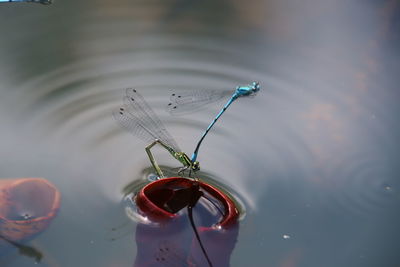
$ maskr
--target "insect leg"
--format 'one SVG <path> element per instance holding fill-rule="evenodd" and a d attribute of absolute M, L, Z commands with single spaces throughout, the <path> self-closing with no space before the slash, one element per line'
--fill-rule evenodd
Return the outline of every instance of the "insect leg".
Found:
<path fill-rule="evenodd" d="M 154 141 L 146 147 L 146 151 L 152 164 L 156 171 L 159 178 L 164 178 L 164 175 L 157 163 L 155 159 L 150 150 L 155 144 L 159 144 L 160 145 L 168 151 L 173 157 L 177 159 L 175 155 L 176 151 L 170 146 L 162 141 L 158 139 L 157 139 Z M 186 166 L 185 169 L 187 168 Z"/>
<path fill-rule="evenodd" d="M 159 178 L 164 178 L 164 175 L 162 171 L 156 161 L 152 153 L 151 152 L 151 148 L 156 144 L 160 142 L 157 138 L 156 140 L 147 146 L 146 146 L 145 150 L 148 155 L 149 158 Z"/>

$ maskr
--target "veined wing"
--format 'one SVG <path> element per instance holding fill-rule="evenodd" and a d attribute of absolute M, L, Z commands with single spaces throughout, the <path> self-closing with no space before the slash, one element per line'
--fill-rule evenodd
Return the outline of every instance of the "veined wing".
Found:
<path fill-rule="evenodd" d="M 121 126 L 127 130 L 127 131 L 141 139 L 146 142 L 150 142 L 155 140 L 158 137 L 144 125 L 140 122 L 140 119 L 134 116 L 133 116 L 126 112 L 125 108 L 122 107 L 118 110 L 114 110 L 112 114 L 113 114 L 114 118 L 119 122 Z"/>
<path fill-rule="evenodd" d="M 177 144 L 155 113 L 141 95 L 134 89 L 126 89 L 126 95 L 123 99 L 124 103 L 123 107 L 113 112 L 114 118 L 127 130 L 134 135 L 147 142 L 151 142 L 157 139 L 167 144 L 177 151 L 181 151 Z"/>
<path fill-rule="evenodd" d="M 205 105 L 216 102 L 225 98 L 233 94 L 235 92 L 232 90 L 208 90 L 196 90 L 187 92 L 179 93 L 173 93 L 170 98 L 170 102 L 168 104 L 167 108 L 168 112 L 174 115 L 179 115 L 188 114 L 196 111 L 202 109 Z"/>
<path fill-rule="evenodd" d="M 141 95 L 134 89 L 126 89 L 126 95 L 124 98 L 124 103 L 127 110 L 130 114 L 136 116 L 141 120 L 142 124 L 147 126 L 158 138 L 159 140 L 163 141 L 172 147 L 176 150 L 181 151 L 173 138 L 167 130 L 161 121 L 149 105 L 145 100 L 142 95 Z"/>

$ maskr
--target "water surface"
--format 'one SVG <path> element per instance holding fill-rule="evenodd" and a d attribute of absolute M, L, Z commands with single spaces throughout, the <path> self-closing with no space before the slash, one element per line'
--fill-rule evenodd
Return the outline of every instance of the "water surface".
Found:
<path fill-rule="evenodd" d="M 111 110 L 120 104 L 124 87 L 136 87 L 150 103 L 184 151 L 191 153 L 199 137 L 218 109 L 219 105 L 182 117 L 173 117 L 164 112 L 171 90 L 210 89 L 233 89 L 238 85 L 259 81 L 263 89 L 256 97 L 235 102 L 204 142 L 198 158 L 204 170 L 212 174 L 237 193 L 246 205 L 246 216 L 241 223 L 238 241 L 231 260 L 232 266 L 352 266 L 398 266 L 400 259 L 397 252 L 399 216 L 398 114 L 399 24 L 399 2 L 395 0 L 383 1 L 335 1 L 331 0 L 273 1 L 86 1 L 68 0 L 46 6 L 31 4 L 0 4 L 1 37 L 0 60 L 0 177 L 44 177 L 56 185 L 62 193 L 62 206 L 59 214 L 47 231 L 32 242 L 45 255 L 37 266 L 132 266 L 135 258 L 134 225 L 125 215 L 123 202 L 123 188 L 141 177 L 142 171 L 150 166 L 144 150 L 145 143 L 120 129 L 111 116 Z M 1 266 L 32 266 L 34 261 L 15 252 L 0 258 Z M 164 151 L 155 149 L 160 164 L 178 166 Z M 115 241 L 113 229 L 123 224 Z"/>

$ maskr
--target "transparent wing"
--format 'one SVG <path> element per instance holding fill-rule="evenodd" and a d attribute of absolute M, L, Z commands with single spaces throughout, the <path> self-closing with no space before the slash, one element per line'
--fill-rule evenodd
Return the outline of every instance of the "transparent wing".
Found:
<path fill-rule="evenodd" d="M 123 128 L 124 128 L 132 134 L 136 136 L 146 142 L 150 142 L 156 140 L 157 136 L 143 125 L 141 124 L 139 119 L 133 116 L 126 112 L 124 108 L 121 108 L 118 110 L 113 111 L 113 115 L 116 121 L 118 121 Z"/>
<path fill-rule="evenodd" d="M 148 104 L 140 94 L 134 89 L 126 89 L 126 95 L 123 99 L 124 103 L 123 107 L 113 112 L 114 118 L 127 130 L 134 135 L 147 142 L 151 142 L 157 139 L 167 144 L 177 151 L 180 151 L 179 147 L 162 123 Z"/>
<path fill-rule="evenodd" d="M 167 111 L 173 115 L 180 115 L 192 113 L 204 108 L 207 105 L 211 103 L 217 102 L 221 100 L 226 98 L 235 92 L 231 90 L 195 90 L 191 91 L 182 93 L 173 93 L 170 98 L 170 101 L 167 106 Z"/>
<path fill-rule="evenodd" d="M 161 121 L 149 105 L 145 100 L 142 95 L 141 95 L 134 89 L 126 89 L 126 97 L 124 97 L 124 101 L 125 107 L 129 113 L 135 116 L 140 119 L 143 125 L 144 125 L 157 136 L 159 140 L 163 141 L 168 144 L 176 150 L 180 151 L 179 147 L 173 138 L 167 130 Z"/>

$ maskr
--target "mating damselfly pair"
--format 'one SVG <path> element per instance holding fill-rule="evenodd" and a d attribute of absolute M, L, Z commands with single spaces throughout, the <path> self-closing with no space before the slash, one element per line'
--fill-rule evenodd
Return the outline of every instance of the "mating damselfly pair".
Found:
<path fill-rule="evenodd" d="M 197 160 L 199 149 L 204 139 L 212 127 L 231 104 L 240 97 L 253 96 L 260 90 L 260 84 L 254 81 L 251 85 L 245 86 L 238 86 L 228 101 L 206 129 L 198 142 L 191 158 L 181 150 L 177 144 L 153 110 L 140 93 L 135 89 L 126 89 L 126 94 L 123 98 L 123 106 L 113 112 L 114 118 L 129 132 L 145 141 L 150 143 L 145 149 L 152 164 L 159 178 L 163 178 L 164 175 L 162 171 L 151 152 L 151 148 L 155 145 L 158 144 L 165 148 L 172 156 L 180 162 L 183 166 L 178 173 L 188 170 L 191 177 L 191 173 L 200 170 L 200 165 Z M 168 104 L 171 111 L 175 112 L 176 110 L 199 106 L 219 99 L 226 95 L 226 91 L 212 91 L 202 90 L 204 91 L 192 92 L 177 96 L 175 95 L 172 96 L 173 103 Z"/>

